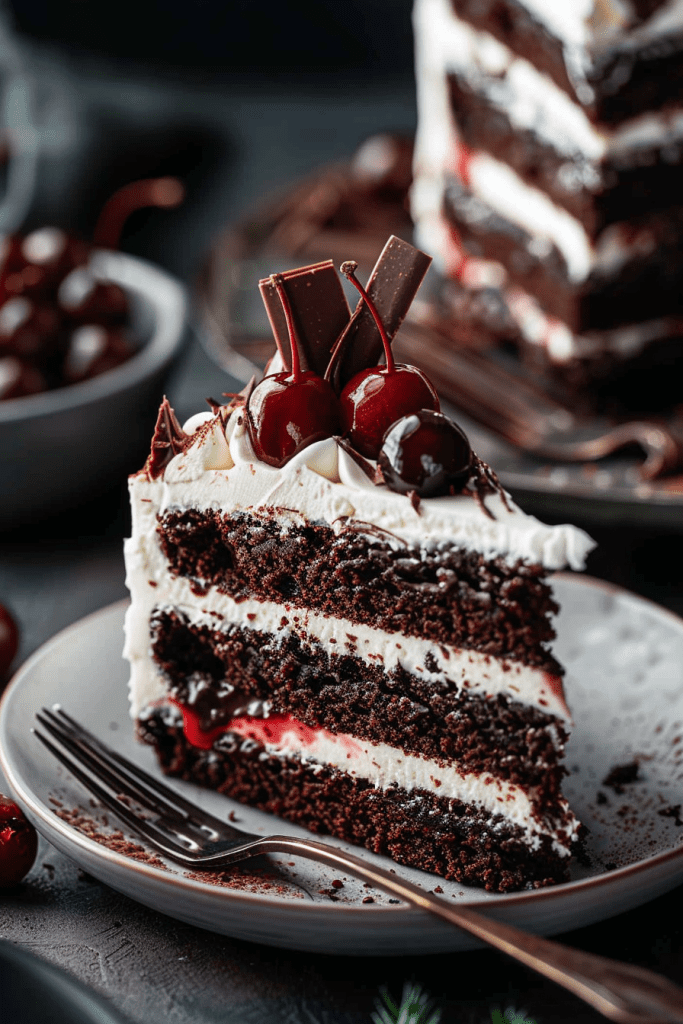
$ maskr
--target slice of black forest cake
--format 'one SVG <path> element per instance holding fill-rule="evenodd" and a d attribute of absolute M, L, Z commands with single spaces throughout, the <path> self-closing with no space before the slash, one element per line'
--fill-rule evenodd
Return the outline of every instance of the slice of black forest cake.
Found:
<path fill-rule="evenodd" d="M 560 667 L 549 651 L 555 605 L 547 576 L 556 568 L 581 568 L 593 542 L 571 525 L 549 527 L 522 512 L 503 491 L 491 470 L 472 453 L 463 432 L 438 410 L 438 398 L 419 370 L 392 363 L 390 343 L 430 262 L 422 253 L 392 237 L 353 316 L 332 263 L 321 263 L 260 282 L 279 347 L 264 379 L 231 401 L 180 425 L 164 400 L 147 465 L 130 480 L 134 527 L 126 546 L 127 581 L 133 598 L 126 620 L 126 655 L 131 663 L 131 709 L 140 737 L 154 744 L 164 770 L 303 825 L 463 883 L 502 892 L 564 880 L 582 829 L 561 793 L 564 747 L 570 726 Z M 356 285 L 353 263 L 341 268 Z M 383 348 L 388 365 L 376 365 Z"/>

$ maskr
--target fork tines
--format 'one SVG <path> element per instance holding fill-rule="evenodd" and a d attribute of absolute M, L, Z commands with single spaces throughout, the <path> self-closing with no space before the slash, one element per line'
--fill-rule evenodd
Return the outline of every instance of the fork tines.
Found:
<path fill-rule="evenodd" d="M 176 843 L 180 842 L 186 854 L 198 853 L 202 845 L 225 838 L 226 831 L 237 832 L 228 826 L 204 812 L 167 786 L 121 756 L 81 726 L 56 704 L 52 709 L 44 708 L 35 715 L 43 728 L 56 740 L 57 745 L 36 729 L 34 733 L 46 747 L 96 798 L 129 826 L 153 843 L 177 855 Z"/>

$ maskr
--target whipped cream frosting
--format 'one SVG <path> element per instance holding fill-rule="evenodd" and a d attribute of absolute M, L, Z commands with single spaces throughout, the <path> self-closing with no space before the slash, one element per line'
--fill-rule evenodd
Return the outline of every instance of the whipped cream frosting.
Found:
<path fill-rule="evenodd" d="M 280 470 L 258 460 L 251 445 L 242 409 L 234 410 L 224 429 L 221 417 L 210 414 L 186 423 L 188 430 L 195 428 L 195 442 L 169 462 L 162 476 L 152 481 L 143 472 L 131 478 L 134 536 L 156 531 L 156 515 L 176 507 L 232 512 L 241 510 L 270 517 L 275 512 L 282 527 L 309 522 L 325 523 L 340 531 L 347 525 L 385 531 L 384 540 L 399 548 L 406 545 L 419 551 L 452 546 L 475 550 L 487 557 L 501 556 L 513 562 L 520 559 L 552 569 L 581 569 L 594 543 L 585 532 L 570 525 L 548 526 L 524 512 L 507 496 L 487 494 L 484 499 L 487 512 L 472 494 L 421 499 L 417 510 L 408 497 L 373 483 L 355 461 L 332 438 L 314 443 L 300 452 Z"/>

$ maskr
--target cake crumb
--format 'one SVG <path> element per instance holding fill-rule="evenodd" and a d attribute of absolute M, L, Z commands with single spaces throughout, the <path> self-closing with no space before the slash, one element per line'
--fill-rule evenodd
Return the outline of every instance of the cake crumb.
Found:
<path fill-rule="evenodd" d="M 681 817 L 681 804 L 676 804 L 662 809 L 657 812 L 659 816 L 673 818 L 675 826 L 683 826 L 683 820 Z"/>
<path fill-rule="evenodd" d="M 625 786 L 636 781 L 640 781 L 638 760 L 632 760 L 634 761 L 621 765 L 614 766 L 602 781 L 603 785 L 614 790 L 615 793 L 619 795 L 623 794 Z"/>

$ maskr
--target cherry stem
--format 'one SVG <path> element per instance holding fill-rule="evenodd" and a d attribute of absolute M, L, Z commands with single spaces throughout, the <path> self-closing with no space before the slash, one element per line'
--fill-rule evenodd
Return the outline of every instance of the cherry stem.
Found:
<path fill-rule="evenodd" d="M 299 382 L 301 375 L 301 370 L 298 344 L 292 311 L 288 296 L 286 292 L 282 275 L 278 274 L 272 274 L 270 279 L 272 284 L 276 289 L 282 305 L 286 321 L 291 350 L 291 373 L 294 383 Z"/>
<path fill-rule="evenodd" d="M 352 260 L 343 262 L 340 268 L 341 273 L 354 285 L 361 295 L 368 307 L 374 319 L 381 337 L 385 353 L 387 373 L 393 373 L 396 369 L 390 342 L 384 326 L 376 307 L 373 301 L 367 292 L 360 283 L 355 275 L 358 264 Z"/>
<path fill-rule="evenodd" d="M 107 200 L 98 218 L 93 234 L 93 242 L 96 247 L 114 249 L 119 247 L 122 231 L 128 217 L 135 211 L 146 207 L 173 208 L 179 205 L 185 197 L 185 189 L 181 181 L 174 177 L 144 179 L 127 184 L 120 188 Z"/>

